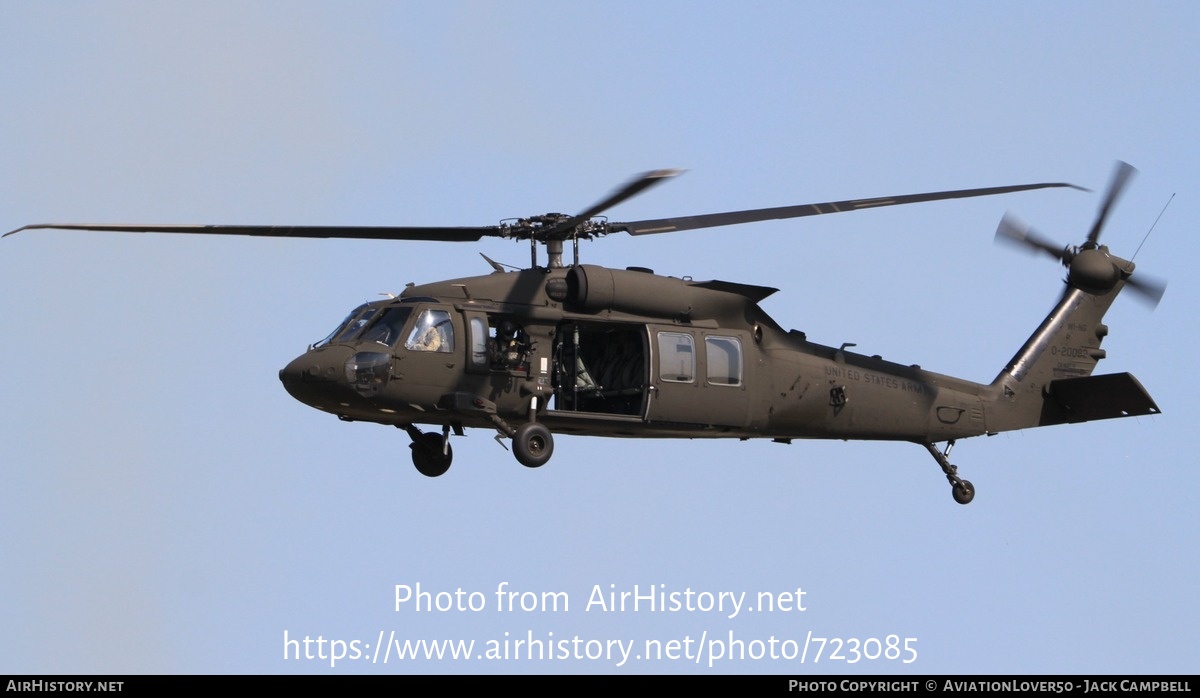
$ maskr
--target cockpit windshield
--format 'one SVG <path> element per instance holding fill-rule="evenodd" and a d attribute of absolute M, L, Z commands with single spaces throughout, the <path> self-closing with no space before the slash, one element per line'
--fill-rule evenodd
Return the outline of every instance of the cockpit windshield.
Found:
<path fill-rule="evenodd" d="M 413 307 L 409 305 L 363 304 L 351 312 L 333 332 L 311 348 L 318 348 L 337 343 L 372 342 L 388 346 L 395 346 L 413 312 Z M 426 309 L 422 311 L 404 344 L 407 349 L 420 351 L 443 352 L 452 352 L 454 348 L 454 332 L 450 314 L 443 310 Z"/>
<path fill-rule="evenodd" d="M 379 307 L 369 308 L 367 304 L 363 304 L 354 309 L 333 332 L 320 341 L 313 345 L 313 349 L 333 343 L 351 341 L 366 325 L 376 313 Z"/>
<path fill-rule="evenodd" d="M 362 335 L 362 341 L 371 341 L 390 346 L 394 345 L 400 334 L 402 329 L 412 312 L 412 307 L 390 307 L 385 310 L 371 324 Z"/>

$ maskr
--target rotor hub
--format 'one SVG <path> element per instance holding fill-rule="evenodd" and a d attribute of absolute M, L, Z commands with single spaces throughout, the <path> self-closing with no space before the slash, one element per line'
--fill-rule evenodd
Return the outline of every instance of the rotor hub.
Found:
<path fill-rule="evenodd" d="M 608 233 L 607 218 L 600 216 L 585 220 L 572 222 L 575 217 L 560 213 L 548 213 L 517 219 L 504 219 L 499 226 L 499 236 L 507 239 L 530 240 L 544 243 L 552 240 L 577 239 L 588 239 Z"/>
<path fill-rule="evenodd" d="M 1106 291 L 1112 288 L 1121 278 L 1121 271 L 1112 259 L 1105 246 L 1093 249 L 1084 249 L 1077 252 L 1070 261 L 1068 278 L 1071 285 L 1089 290 Z"/>

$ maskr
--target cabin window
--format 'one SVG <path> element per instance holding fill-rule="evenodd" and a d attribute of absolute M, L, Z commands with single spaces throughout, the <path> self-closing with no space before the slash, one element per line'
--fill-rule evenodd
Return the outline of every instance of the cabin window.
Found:
<path fill-rule="evenodd" d="M 405 348 L 415 351 L 446 353 L 454 352 L 454 334 L 452 321 L 448 311 L 428 309 L 422 312 L 405 343 Z"/>
<path fill-rule="evenodd" d="M 469 321 L 471 348 L 470 360 L 472 365 L 478 367 L 487 367 L 489 360 L 488 344 L 489 334 L 487 321 L 481 317 L 471 317 Z"/>
<path fill-rule="evenodd" d="M 709 384 L 715 385 L 738 386 L 742 384 L 742 358 L 740 341 L 736 337 L 705 336 L 707 366 L 707 379 Z"/>
<path fill-rule="evenodd" d="M 659 357 L 659 373 L 661 380 L 671 382 L 690 383 L 694 381 L 695 367 L 694 338 L 689 334 L 672 332 L 658 332 L 657 338 Z"/>

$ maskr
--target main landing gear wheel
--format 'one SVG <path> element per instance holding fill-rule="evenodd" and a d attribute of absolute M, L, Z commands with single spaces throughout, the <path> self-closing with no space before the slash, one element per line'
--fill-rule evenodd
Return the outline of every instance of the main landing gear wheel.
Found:
<path fill-rule="evenodd" d="M 428 477 L 437 477 L 444 474 L 450 467 L 453 457 L 452 447 L 445 440 L 443 436 L 436 433 L 423 433 L 410 444 L 412 451 L 412 461 L 418 472 Z"/>
<path fill-rule="evenodd" d="M 528 422 L 517 428 L 513 438 L 513 448 L 516 459 L 523 465 L 530 468 L 536 468 L 545 464 L 550 458 L 553 452 L 553 438 L 549 429 L 542 424 L 535 422 Z"/>
<path fill-rule="evenodd" d="M 957 503 L 964 505 L 969 503 L 973 500 L 975 493 L 974 487 L 970 481 L 964 480 L 960 480 L 952 485 L 952 496 Z"/>

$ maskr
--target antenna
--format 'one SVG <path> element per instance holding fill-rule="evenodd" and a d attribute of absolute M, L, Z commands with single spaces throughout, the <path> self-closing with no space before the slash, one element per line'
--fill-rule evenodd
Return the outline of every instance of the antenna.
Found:
<path fill-rule="evenodd" d="M 1175 193 L 1172 193 L 1167 202 L 1152 225 L 1135 251 L 1130 261 L 1133 261 L 1155 227 L 1165 211 L 1175 197 Z"/>

